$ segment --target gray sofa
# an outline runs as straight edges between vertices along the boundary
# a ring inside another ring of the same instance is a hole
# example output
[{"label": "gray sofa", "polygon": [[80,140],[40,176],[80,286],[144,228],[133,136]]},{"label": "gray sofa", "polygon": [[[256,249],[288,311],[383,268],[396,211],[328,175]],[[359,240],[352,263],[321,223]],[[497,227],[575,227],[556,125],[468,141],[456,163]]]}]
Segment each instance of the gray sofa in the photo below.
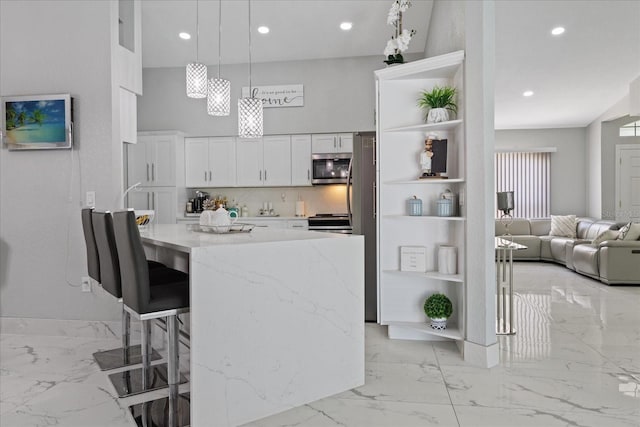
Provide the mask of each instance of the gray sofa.
[{"label": "gray sofa", "polygon": [[[623,225],[614,221],[578,217],[576,221],[576,238],[550,236],[551,219],[531,219],[515,218],[508,228],[514,242],[527,246],[527,250],[513,251],[514,260],[550,261],[562,264],[579,273],[601,281],[606,284],[633,284],[640,285],[640,240],[633,241],[608,240],[596,245],[592,244],[593,240],[605,230],[617,230]],[[495,236],[502,236],[506,232],[504,222],[496,218],[495,225]]]}]

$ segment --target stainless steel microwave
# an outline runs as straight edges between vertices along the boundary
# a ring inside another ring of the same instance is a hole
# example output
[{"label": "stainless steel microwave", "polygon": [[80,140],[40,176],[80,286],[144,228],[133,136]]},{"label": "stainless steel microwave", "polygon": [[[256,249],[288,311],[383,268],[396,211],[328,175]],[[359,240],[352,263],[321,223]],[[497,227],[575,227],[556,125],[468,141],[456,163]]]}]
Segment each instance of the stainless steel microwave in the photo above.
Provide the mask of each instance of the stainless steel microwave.
[{"label": "stainless steel microwave", "polygon": [[352,157],[352,153],[328,153],[324,154],[312,154],[312,184],[316,185],[323,184],[346,184],[348,179],[350,162]]}]

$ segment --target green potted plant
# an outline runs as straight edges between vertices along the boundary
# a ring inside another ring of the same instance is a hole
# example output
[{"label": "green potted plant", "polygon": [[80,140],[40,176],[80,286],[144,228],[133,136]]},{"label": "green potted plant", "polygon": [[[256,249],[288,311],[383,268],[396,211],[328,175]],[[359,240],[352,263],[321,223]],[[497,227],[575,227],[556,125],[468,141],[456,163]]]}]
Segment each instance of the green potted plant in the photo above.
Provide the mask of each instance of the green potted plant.
[{"label": "green potted plant", "polygon": [[452,303],[446,295],[437,293],[430,296],[425,300],[424,307],[425,314],[431,319],[431,328],[437,330],[442,330],[446,329],[447,319],[452,315]]},{"label": "green potted plant", "polygon": [[449,111],[456,115],[457,111],[457,105],[455,101],[456,89],[455,87],[445,86],[443,87],[435,86],[430,90],[424,90],[421,94],[418,100],[418,106],[426,110],[425,119],[427,123],[436,123],[450,120],[449,119]]}]

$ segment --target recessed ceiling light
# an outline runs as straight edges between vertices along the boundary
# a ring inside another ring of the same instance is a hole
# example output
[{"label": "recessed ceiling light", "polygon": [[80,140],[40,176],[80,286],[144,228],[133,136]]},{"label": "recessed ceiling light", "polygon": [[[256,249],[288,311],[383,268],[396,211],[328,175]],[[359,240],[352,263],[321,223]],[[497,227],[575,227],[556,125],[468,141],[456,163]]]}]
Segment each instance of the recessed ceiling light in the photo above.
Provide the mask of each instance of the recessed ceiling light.
[{"label": "recessed ceiling light", "polygon": [[528,97],[532,96],[534,93],[534,92],[530,90],[526,90],[528,91],[523,92],[523,96]]},{"label": "recessed ceiling light", "polygon": [[266,34],[269,33],[270,29],[268,27],[264,26],[261,26],[257,28],[258,32],[262,34]]},{"label": "recessed ceiling light", "polygon": [[351,22],[343,22],[340,24],[340,28],[345,31],[351,30],[353,25]]},{"label": "recessed ceiling light", "polygon": [[184,40],[189,40],[191,37],[192,36],[188,33],[184,32],[180,32],[179,35],[180,38]]},{"label": "recessed ceiling light", "polygon": [[565,28],[563,27],[555,27],[557,28],[553,28],[551,32],[552,35],[560,35],[564,33],[565,32]]}]

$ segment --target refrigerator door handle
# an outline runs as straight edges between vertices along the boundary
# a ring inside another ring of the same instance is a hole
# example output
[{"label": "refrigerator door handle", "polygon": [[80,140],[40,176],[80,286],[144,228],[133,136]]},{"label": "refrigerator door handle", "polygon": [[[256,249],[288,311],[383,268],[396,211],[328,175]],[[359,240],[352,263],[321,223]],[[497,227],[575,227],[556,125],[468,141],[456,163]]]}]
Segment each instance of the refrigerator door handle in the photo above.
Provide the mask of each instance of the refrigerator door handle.
[{"label": "refrigerator door handle", "polygon": [[349,222],[349,227],[353,227],[352,215],[351,204],[351,195],[352,177],[352,173],[353,157],[351,157],[349,163],[347,176],[346,191],[346,195],[347,211]]},{"label": "refrigerator door handle", "polygon": [[377,185],[375,181],[374,181],[372,186],[373,194],[373,199],[372,197],[373,203],[373,207],[372,211],[373,213],[373,217],[375,220],[377,215],[376,208],[376,201],[377,193],[376,195]]}]

